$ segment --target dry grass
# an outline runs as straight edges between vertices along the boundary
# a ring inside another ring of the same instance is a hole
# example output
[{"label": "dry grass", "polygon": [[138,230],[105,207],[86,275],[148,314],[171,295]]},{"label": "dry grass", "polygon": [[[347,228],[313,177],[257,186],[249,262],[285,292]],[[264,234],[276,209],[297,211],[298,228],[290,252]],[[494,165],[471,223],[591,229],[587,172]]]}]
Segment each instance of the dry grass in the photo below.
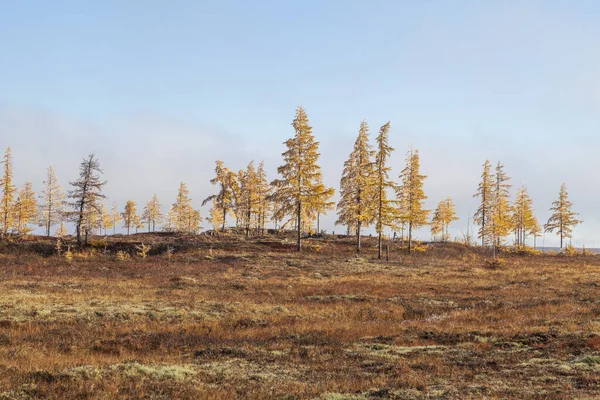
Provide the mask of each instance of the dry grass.
[{"label": "dry grass", "polygon": [[[507,257],[498,269],[487,268],[484,258],[471,249],[453,245],[436,247],[416,256],[401,255],[394,247],[390,263],[376,261],[372,241],[366,240],[367,253],[355,258],[349,240],[308,241],[313,250],[298,254],[292,251],[293,244],[274,238],[247,241],[234,238],[180,238],[153,236],[138,236],[108,243],[98,239],[94,249],[76,253],[71,264],[54,255],[43,257],[34,253],[52,253],[41,243],[4,246],[0,261],[0,399],[51,398],[362,399],[488,399],[598,398],[600,394],[600,257]],[[133,245],[143,240],[154,248],[146,260],[135,256]],[[130,261],[118,261],[116,251],[132,252]]]}]

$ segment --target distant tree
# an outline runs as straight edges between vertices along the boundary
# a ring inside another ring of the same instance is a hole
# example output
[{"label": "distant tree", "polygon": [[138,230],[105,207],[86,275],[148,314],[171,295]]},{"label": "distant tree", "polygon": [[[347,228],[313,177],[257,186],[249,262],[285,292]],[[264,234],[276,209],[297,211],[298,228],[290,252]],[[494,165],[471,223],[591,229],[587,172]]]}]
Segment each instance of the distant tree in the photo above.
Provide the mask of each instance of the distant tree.
[{"label": "distant tree", "polygon": [[17,189],[13,182],[12,155],[10,146],[6,150],[2,163],[4,165],[2,178],[0,180],[0,184],[2,191],[2,197],[0,205],[0,225],[2,230],[2,234],[6,236],[14,225],[14,213],[15,197],[17,193]]},{"label": "distant tree", "polygon": [[194,210],[191,204],[191,199],[189,196],[189,191],[184,183],[181,181],[176,201],[172,206],[170,210],[170,215],[167,216],[170,218],[169,226],[170,224],[172,230],[179,232],[196,233],[200,228],[200,215],[199,210]]},{"label": "distant tree", "polygon": [[116,202],[113,202],[113,205],[110,213],[111,217],[111,224],[113,231],[113,236],[116,232],[116,228],[121,219],[121,214],[117,206]]},{"label": "distant tree", "polygon": [[387,191],[391,189],[396,190],[398,186],[390,179],[389,175],[391,168],[387,165],[387,161],[394,149],[388,143],[388,135],[390,128],[390,121],[382,126],[376,139],[377,147],[374,166],[374,198],[376,210],[375,211],[375,219],[376,231],[378,235],[378,258],[380,259],[382,255],[382,236],[384,228],[394,226],[394,219],[396,214],[394,205],[395,201],[388,198]]},{"label": "distant tree", "polygon": [[272,187],[268,182],[264,165],[264,161],[261,161],[257,170],[256,177],[257,175],[257,183],[258,203],[257,207],[258,227],[259,233],[260,235],[264,234],[266,222],[270,215],[271,208],[271,201]]},{"label": "distant tree", "polygon": [[59,238],[61,238],[67,236],[68,234],[64,221],[61,221],[60,225],[55,232],[55,234],[54,235]]},{"label": "distant tree", "polygon": [[250,231],[259,226],[256,216],[259,214],[260,195],[260,183],[253,160],[248,165],[246,170],[241,172],[239,179],[241,195],[239,199],[239,212],[241,216],[241,222],[245,228],[245,234],[247,238],[250,234]]},{"label": "distant tree", "polygon": [[533,201],[529,195],[526,187],[523,184],[517,191],[515,200],[513,204],[512,227],[516,239],[514,243],[518,246],[525,246],[527,235],[532,234],[535,230],[539,229],[539,225],[533,210]]},{"label": "distant tree", "polygon": [[53,166],[48,166],[46,179],[43,183],[45,187],[39,197],[40,201],[39,208],[39,225],[45,227],[46,236],[50,236],[51,226],[59,223],[62,221],[64,209],[64,199],[65,201],[63,190],[57,179]]},{"label": "distant tree", "polygon": [[297,251],[301,250],[303,219],[310,219],[315,217],[319,207],[334,195],[334,189],[325,187],[322,181],[322,175],[318,160],[320,155],[318,151],[319,143],[315,141],[307,115],[302,107],[298,107],[295,118],[292,123],[295,133],[294,137],[285,142],[287,149],[283,154],[284,163],[277,169],[282,178],[272,182],[275,189],[274,197],[279,205],[277,213],[279,221],[286,215],[296,219],[297,239]]},{"label": "distant tree", "polygon": [[150,231],[154,232],[156,229],[156,224],[161,222],[163,217],[161,210],[161,206],[158,199],[157,195],[155,194],[145,207],[143,211],[142,218],[142,222],[146,223],[149,233]]},{"label": "distant tree", "polygon": [[130,235],[130,229],[136,227],[136,217],[137,215],[136,204],[133,200],[128,200],[125,205],[124,212],[120,213],[123,221],[123,228],[127,229],[127,234]]},{"label": "distant tree", "polygon": [[143,220],[141,216],[140,215],[136,213],[134,217],[134,226],[136,230],[136,234],[138,233],[140,229],[144,229],[145,225]]},{"label": "distant tree", "polygon": [[407,155],[406,166],[403,170],[400,176],[402,183],[398,190],[399,217],[408,226],[408,250],[412,253],[412,234],[413,230],[427,224],[428,215],[430,211],[423,208],[423,202],[428,197],[424,194],[423,187],[424,179],[428,176],[420,174],[420,163],[418,150],[410,150]]},{"label": "distant tree", "polygon": [[78,179],[69,184],[74,188],[68,192],[68,198],[71,199],[68,204],[72,210],[67,214],[76,226],[77,242],[80,246],[82,242],[81,237],[82,229],[85,229],[85,244],[87,245],[88,232],[90,227],[85,226],[85,222],[90,213],[95,212],[100,213],[99,204],[99,200],[106,197],[102,193],[102,189],[107,181],[101,181],[100,177],[102,173],[99,163],[94,154],[92,153],[80,163]]},{"label": "distant tree", "polygon": [[337,206],[338,219],[335,224],[355,227],[356,237],[356,251],[361,252],[361,229],[368,226],[374,222],[376,215],[375,192],[376,184],[373,158],[375,154],[369,142],[369,129],[366,121],[362,121],[359,129],[359,133],[348,159],[344,164],[343,174],[340,183],[340,199]]},{"label": "distant tree", "polygon": [[495,240],[496,245],[499,246],[502,244],[502,239],[510,233],[511,229],[512,209],[509,198],[510,198],[510,190],[511,186],[508,182],[510,179],[504,170],[504,167],[499,161],[496,166],[494,188],[492,192],[492,211],[491,225],[492,235]]},{"label": "distant tree", "polygon": [[446,242],[450,240],[450,235],[448,231],[451,222],[458,220],[455,209],[455,205],[453,201],[450,197],[448,197],[439,203],[434,212],[431,224],[431,231],[433,236],[435,237],[439,235],[441,241]]},{"label": "distant tree", "polygon": [[219,185],[219,192],[206,198],[202,203],[204,207],[208,202],[213,201],[213,206],[220,210],[222,217],[222,230],[224,230],[226,221],[227,214],[234,216],[234,210],[236,195],[239,191],[239,187],[236,174],[224,166],[223,162],[220,159],[216,161],[216,166],[215,171],[216,175],[210,182],[214,185]]},{"label": "distant tree", "polygon": [[572,210],[572,202],[568,199],[568,195],[565,182],[563,183],[560,190],[558,199],[552,203],[554,205],[549,209],[553,213],[544,227],[545,232],[552,232],[556,231],[560,238],[560,247],[563,248],[563,242],[564,238],[572,238],[572,228],[583,222],[575,217],[579,214]]},{"label": "distant tree", "polygon": [[216,201],[214,199],[209,213],[209,217],[207,217],[207,221],[212,225],[214,233],[218,233],[222,230],[223,218],[222,209],[218,206]]},{"label": "distant tree", "polygon": [[107,230],[112,228],[113,219],[111,213],[108,209],[105,203],[104,199],[101,200],[100,209],[101,209],[100,222],[101,227],[104,231],[104,235],[107,235]]},{"label": "distant tree", "polygon": [[479,197],[480,200],[480,204],[474,216],[474,222],[479,225],[478,236],[481,240],[481,245],[484,246],[492,242],[492,212],[494,196],[494,179],[491,170],[491,163],[487,159],[482,167],[484,167],[483,171],[477,192],[473,197]]},{"label": "distant tree", "polygon": [[33,229],[28,226],[31,223],[35,222],[37,218],[37,202],[33,191],[31,182],[26,182],[19,191],[18,197],[14,207],[14,217],[16,221],[16,230],[18,234],[29,234]]}]

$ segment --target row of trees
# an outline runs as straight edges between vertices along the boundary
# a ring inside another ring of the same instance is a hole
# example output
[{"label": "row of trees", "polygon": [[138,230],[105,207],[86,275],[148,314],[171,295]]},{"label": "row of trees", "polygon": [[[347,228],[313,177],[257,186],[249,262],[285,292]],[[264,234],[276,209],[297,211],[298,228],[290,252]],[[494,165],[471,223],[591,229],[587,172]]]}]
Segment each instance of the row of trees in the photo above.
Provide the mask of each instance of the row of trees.
[{"label": "row of trees", "polygon": [[[430,224],[433,239],[443,241],[450,240],[449,225],[457,219],[454,201],[449,197],[439,202],[429,221],[430,210],[424,208],[425,195],[423,186],[426,176],[421,174],[419,152],[413,148],[408,151],[405,165],[397,184],[390,176],[389,160],[394,149],[388,144],[390,121],[380,127],[374,148],[369,139],[369,127],[366,121],[361,122],[353,148],[344,166],[340,184],[340,198],[337,206],[332,200],[334,189],[323,184],[319,158],[319,143],[315,138],[305,110],[300,106],[292,123],[294,136],[286,141],[282,164],[277,170],[280,177],[269,183],[262,161],[257,168],[252,160],[245,169],[235,172],[227,168],[221,160],[217,160],[214,178],[210,181],[219,191],[203,200],[202,205],[212,203],[207,219],[217,233],[225,229],[228,217],[235,219],[235,226],[244,229],[246,236],[263,233],[270,220],[277,230],[293,227],[297,233],[297,249],[301,250],[303,233],[319,229],[320,215],[337,208],[336,224],[345,226],[348,234],[356,235],[356,249],[360,253],[362,231],[372,225],[378,236],[378,253],[381,258],[383,237],[386,229],[407,234],[409,252],[413,247],[413,230]],[[202,218],[198,209],[194,209],[185,183],[181,183],[175,201],[164,216],[156,194],[140,212],[134,200],[128,200],[123,211],[119,211],[115,203],[109,211],[102,191],[105,184],[98,161],[92,153],[80,163],[78,179],[70,183],[70,190],[65,194],[52,167],[48,168],[43,190],[37,200],[29,181],[18,190],[13,183],[12,158],[9,146],[3,158],[3,174],[0,180],[1,199],[0,206],[0,231],[4,236],[10,233],[26,234],[32,231],[31,225],[38,224],[50,235],[52,226],[60,225],[55,234],[66,235],[65,222],[74,222],[78,242],[87,241],[89,233],[114,231],[121,220],[128,233],[146,228],[153,232],[161,223],[163,230],[192,233],[200,231]],[[499,162],[493,171],[490,162],[486,160],[476,196],[481,201],[474,218],[482,245],[500,245],[510,233],[514,234],[516,246],[524,246],[528,236],[538,237],[542,231],[533,211],[533,202],[524,185],[517,191],[515,199],[511,204],[509,178]],[[579,223],[563,183],[558,200],[553,203],[551,219],[543,226],[545,231],[559,233],[562,248],[565,237],[570,239],[573,227]]]},{"label": "row of trees", "polygon": [[[504,170],[504,166],[498,162],[493,172],[491,162],[487,159],[484,164],[480,182],[475,197],[479,198],[480,204],[474,216],[475,221],[479,227],[478,234],[482,246],[489,245],[500,246],[507,235],[514,234],[514,241],[517,246],[525,246],[527,236],[533,236],[535,245],[536,238],[542,234],[542,228],[534,214],[533,201],[529,195],[526,186],[522,185],[518,190],[514,202],[510,203],[510,179]],[[565,184],[563,183],[560,190],[558,199],[553,203],[551,208],[552,214],[547,223],[543,225],[544,232],[555,232],[559,235],[561,249],[563,246],[564,240],[571,237],[573,228],[582,222],[576,218],[578,214],[572,210],[572,203],[569,199]]]}]

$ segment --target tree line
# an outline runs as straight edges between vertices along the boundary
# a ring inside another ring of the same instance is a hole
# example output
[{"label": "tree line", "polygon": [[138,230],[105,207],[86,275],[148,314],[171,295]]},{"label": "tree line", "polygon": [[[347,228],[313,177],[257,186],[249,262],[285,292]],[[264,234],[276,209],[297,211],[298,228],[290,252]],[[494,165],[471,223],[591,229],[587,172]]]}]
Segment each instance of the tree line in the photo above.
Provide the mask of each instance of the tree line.
[{"label": "tree line", "polygon": [[[219,190],[202,201],[202,206],[212,203],[207,219],[216,235],[226,229],[228,217],[235,220],[235,226],[243,230],[246,236],[263,235],[269,222],[276,229],[295,229],[297,236],[297,249],[301,250],[303,235],[311,232],[320,233],[320,216],[336,208],[337,218],[335,224],[346,227],[346,234],[356,236],[356,250],[360,253],[362,231],[372,225],[378,237],[378,255],[381,259],[384,231],[401,232],[403,241],[406,234],[408,252],[413,251],[413,231],[429,224],[433,240],[450,241],[449,225],[458,219],[452,197],[440,201],[433,213],[424,206],[426,196],[422,187],[427,176],[420,173],[420,151],[411,148],[407,153],[404,168],[396,181],[390,177],[391,169],[389,162],[394,149],[388,144],[390,121],[381,126],[375,139],[375,146],[371,145],[367,121],[361,121],[356,140],[344,166],[340,183],[340,198],[337,204],[332,201],[335,191],[324,184],[319,163],[319,142],[315,140],[307,114],[302,107],[298,107],[292,125],[294,136],[284,142],[286,149],[282,154],[283,162],[277,169],[279,177],[269,183],[263,161],[257,167],[253,161],[244,169],[235,172],[226,167],[221,160],[216,160],[215,175],[210,181]],[[19,190],[13,183],[12,151],[8,146],[2,161],[0,224],[2,236],[6,237],[10,234],[26,235],[32,232],[32,225],[42,226],[49,237],[52,227],[59,225],[53,235],[61,237],[67,234],[65,223],[73,223],[78,244],[87,243],[89,234],[115,233],[120,221],[128,234],[141,229],[191,233],[198,233],[202,227],[200,209],[194,209],[186,184],[181,181],[175,201],[164,216],[158,197],[154,195],[140,212],[134,200],[127,201],[121,212],[114,202],[110,211],[105,203],[103,172],[95,155],[91,154],[80,162],[78,178],[69,183],[70,188],[66,193],[59,183],[52,165],[48,168],[42,191],[36,198],[31,182],[25,182]],[[510,200],[510,179],[499,161],[494,170],[490,162],[486,160],[476,194],[479,204],[473,219],[478,226],[478,236],[482,246],[500,246],[512,232],[515,246],[525,246],[527,237],[539,238],[542,230],[534,214],[533,202],[524,185],[518,189],[514,201]],[[580,224],[563,183],[558,198],[551,206],[552,215],[542,229],[547,232],[557,232],[562,249],[565,240],[571,237],[573,227]]]}]

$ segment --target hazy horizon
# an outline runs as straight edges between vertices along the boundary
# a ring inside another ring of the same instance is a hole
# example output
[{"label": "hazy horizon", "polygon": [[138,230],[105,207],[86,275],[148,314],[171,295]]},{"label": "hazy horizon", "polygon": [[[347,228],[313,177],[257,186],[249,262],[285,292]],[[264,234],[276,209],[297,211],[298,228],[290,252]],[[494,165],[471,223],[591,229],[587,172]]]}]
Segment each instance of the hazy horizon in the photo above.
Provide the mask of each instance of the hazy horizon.
[{"label": "hazy horizon", "polygon": [[[554,1],[466,2],[306,2],[301,5],[272,2],[177,3],[108,1],[100,3],[22,1],[5,5],[0,23],[0,148],[13,148],[15,183],[19,186],[30,179],[37,194],[41,190],[47,166],[52,163],[64,188],[75,178],[80,159],[93,151],[98,157],[108,182],[104,193],[122,209],[126,200],[133,199],[141,209],[156,192],[165,211],[174,200],[180,180],[187,183],[195,208],[217,188],[209,184],[217,157],[236,172],[252,160],[265,162],[269,180],[276,179],[285,140],[294,134],[290,125],[296,106],[304,106],[319,142],[325,184],[335,187],[337,196],[343,164],[351,150],[362,118],[368,121],[373,141],[381,124],[391,120],[390,144],[396,149],[391,158],[394,179],[401,172],[409,145],[419,150],[429,210],[448,195],[454,199],[460,220],[450,226],[453,239],[467,228],[467,218],[475,212],[478,200],[473,198],[485,160],[504,163],[515,192],[522,182],[528,186],[540,224],[546,222],[562,182],[566,182],[571,200],[584,223],[574,229],[573,245],[591,247],[600,242],[600,190],[589,176],[598,166],[600,103],[599,56],[592,51],[600,42],[600,3]],[[334,210],[321,220],[323,230],[341,232]],[[545,234],[545,247],[558,245],[557,235]],[[418,231],[417,239],[430,239],[428,226]],[[208,216],[208,206],[202,208],[202,217]]]}]

